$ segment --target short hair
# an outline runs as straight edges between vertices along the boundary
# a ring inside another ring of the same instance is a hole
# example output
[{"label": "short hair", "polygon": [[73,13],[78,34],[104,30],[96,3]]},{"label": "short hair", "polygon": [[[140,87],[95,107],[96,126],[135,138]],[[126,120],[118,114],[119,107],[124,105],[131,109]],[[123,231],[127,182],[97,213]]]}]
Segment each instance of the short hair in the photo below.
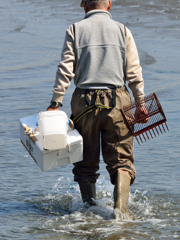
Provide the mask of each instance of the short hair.
[{"label": "short hair", "polygon": [[99,6],[99,5],[103,5],[105,7],[109,6],[108,5],[108,0],[84,0],[85,3],[86,1],[87,6],[91,8],[95,8]]}]

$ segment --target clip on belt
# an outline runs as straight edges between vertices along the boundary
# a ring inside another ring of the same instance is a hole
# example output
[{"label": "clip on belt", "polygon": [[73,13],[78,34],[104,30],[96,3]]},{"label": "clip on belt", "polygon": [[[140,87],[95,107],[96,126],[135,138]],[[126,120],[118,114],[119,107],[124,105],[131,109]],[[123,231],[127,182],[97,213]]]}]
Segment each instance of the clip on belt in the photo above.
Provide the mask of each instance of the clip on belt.
[{"label": "clip on belt", "polygon": [[[154,134],[155,138],[160,132],[163,134],[163,132],[166,132],[165,127],[169,131],[166,121],[167,121],[164,112],[158,99],[156,94],[154,93],[137,102],[135,102],[128,106],[125,106],[121,111],[127,126],[131,132],[133,136],[135,136],[138,143],[140,144],[139,140],[139,138],[143,144],[143,138],[146,142],[148,138],[149,141],[151,136],[152,139]],[[145,109],[146,113],[147,114],[137,114],[138,112],[138,108],[140,108]]]}]

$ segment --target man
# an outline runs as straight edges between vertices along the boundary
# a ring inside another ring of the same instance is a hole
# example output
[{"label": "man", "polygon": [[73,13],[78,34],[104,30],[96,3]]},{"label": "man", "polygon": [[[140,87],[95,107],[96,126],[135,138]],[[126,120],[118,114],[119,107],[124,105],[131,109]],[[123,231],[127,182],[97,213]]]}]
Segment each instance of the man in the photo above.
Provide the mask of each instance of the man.
[{"label": "man", "polygon": [[[75,124],[75,127],[83,137],[83,161],[74,164],[74,179],[79,185],[83,201],[95,206],[96,192],[95,184],[98,177],[100,148],[101,144],[103,158],[110,176],[111,182],[114,186],[114,218],[129,218],[126,206],[128,200],[130,185],[134,182],[136,171],[133,164],[134,160],[133,151],[133,137],[125,125],[120,109],[127,105],[131,104],[130,96],[125,84],[127,80],[130,88],[136,101],[140,100],[144,98],[144,82],[142,76],[142,72],[135,43],[130,30],[120,23],[113,20],[109,11],[111,7],[111,1],[105,0],[82,0],[81,5],[84,9],[86,14],[83,20],[72,25],[67,29],[60,63],[57,71],[53,97],[50,105],[47,111],[59,110],[65,93],[73,77],[76,88],[71,99],[72,118]],[[142,114],[146,114],[142,106],[139,110]]]}]

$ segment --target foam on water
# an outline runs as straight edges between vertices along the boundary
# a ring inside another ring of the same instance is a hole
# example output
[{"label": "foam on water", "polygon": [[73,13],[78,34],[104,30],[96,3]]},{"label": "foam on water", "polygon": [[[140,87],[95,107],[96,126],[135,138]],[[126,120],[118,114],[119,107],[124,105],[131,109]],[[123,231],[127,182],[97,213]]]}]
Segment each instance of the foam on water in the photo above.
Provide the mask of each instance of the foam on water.
[{"label": "foam on water", "polygon": [[[60,177],[57,181],[52,189],[52,191],[44,195],[34,197],[30,202],[36,209],[48,216],[42,222],[41,218],[41,228],[45,231],[58,233],[63,239],[63,234],[66,234],[67,239],[87,239],[94,234],[94,239],[120,239],[116,237],[120,234],[125,236],[125,240],[127,236],[126,230],[128,229],[128,236],[132,236],[127,239],[154,239],[146,228],[155,230],[154,238],[157,235],[163,237],[163,229],[169,226],[169,218],[164,219],[157,211],[157,206],[162,213],[167,214],[166,209],[172,204],[169,202],[164,202],[162,206],[153,205],[156,202],[160,200],[156,196],[152,198],[147,190],[140,190],[136,189],[132,192],[131,190],[127,207],[131,216],[133,216],[133,220],[114,220],[112,216],[113,208],[113,201],[112,197],[113,187],[104,177],[100,177],[97,183],[97,201],[96,199],[97,206],[88,207],[87,205],[82,202],[78,185],[69,178],[64,177]],[[170,215],[172,216],[172,211]]]}]

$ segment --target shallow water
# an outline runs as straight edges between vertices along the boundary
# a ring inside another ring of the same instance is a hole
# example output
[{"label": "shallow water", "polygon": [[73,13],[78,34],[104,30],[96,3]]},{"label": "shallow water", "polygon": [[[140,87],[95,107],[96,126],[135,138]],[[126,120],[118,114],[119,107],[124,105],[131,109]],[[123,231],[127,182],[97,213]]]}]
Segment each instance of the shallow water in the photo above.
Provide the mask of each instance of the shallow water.
[{"label": "shallow water", "polygon": [[[129,239],[180,239],[179,221],[180,223],[180,194],[179,160],[180,152],[180,126],[179,122],[180,114],[180,83],[179,79],[180,71],[180,50],[179,46],[180,34],[179,20],[180,16],[180,1],[161,0],[157,1],[122,1],[113,1],[111,12],[113,18],[125,24],[132,31],[138,48],[145,81],[145,95],[156,92],[166,115],[170,131],[139,146],[135,139],[135,165],[137,172],[137,177],[130,191],[130,196],[128,204],[128,209],[134,220],[118,221],[112,219],[113,202],[112,197],[113,186],[111,185],[101,156],[101,175],[97,183],[97,206],[89,208],[82,204],[78,187],[73,180],[72,165],[63,166],[49,172],[42,173],[20,143],[19,136],[19,124],[18,119],[37,113],[46,109],[51,98],[55,75],[56,67],[60,59],[60,53],[64,39],[65,30],[70,24],[83,18],[84,14],[77,0],[64,1],[52,0],[8,0],[0,2],[0,88],[1,112],[0,119],[1,123],[0,134],[0,155],[1,169],[0,180],[1,184],[0,193],[0,239],[81,239],[85,240],[94,239],[106,239],[110,240]],[[68,90],[63,102],[66,113],[70,116],[70,107],[69,103],[74,87],[73,82]]]}]

